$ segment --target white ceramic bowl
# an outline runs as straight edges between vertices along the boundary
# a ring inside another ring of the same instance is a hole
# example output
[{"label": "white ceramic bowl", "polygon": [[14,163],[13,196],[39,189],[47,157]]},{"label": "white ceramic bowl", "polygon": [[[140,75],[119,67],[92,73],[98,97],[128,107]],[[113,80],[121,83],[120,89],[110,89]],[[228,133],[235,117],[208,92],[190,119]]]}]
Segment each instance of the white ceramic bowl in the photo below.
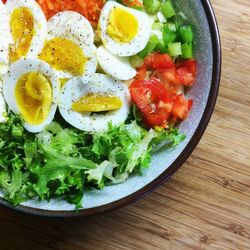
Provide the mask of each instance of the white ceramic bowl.
[{"label": "white ceramic bowl", "polygon": [[[61,217],[76,216],[82,215],[87,216],[118,208],[128,204],[146,195],[170,177],[179,168],[192,152],[202,136],[207,126],[213,111],[218,92],[220,78],[221,62],[221,52],[219,34],[215,17],[209,0],[175,0],[174,3],[176,8],[184,13],[193,25],[195,34],[195,57],[198,63],[198,74],[196,82],[188,94],[194,101],[194,105],[189,118],[180,124],[180,129],[186,136],[186,140],[175,148],[161,151],[153,155],[151,165],[148,169],[144,171],[143,176],[134,176],[129,178],[125,183],[117,185],[106,187],[102,190],[97,190],[89,191],[85,193],[83,202],[84,208],[76,213],[73,206],[62,200],[51,200],[50,202],[44,201],[40,202],[36,200],[27,201],[21,205],[14,208],[19,211],[40,215]],[[0,204],[13,208],[11,205],[0,199]]]}]

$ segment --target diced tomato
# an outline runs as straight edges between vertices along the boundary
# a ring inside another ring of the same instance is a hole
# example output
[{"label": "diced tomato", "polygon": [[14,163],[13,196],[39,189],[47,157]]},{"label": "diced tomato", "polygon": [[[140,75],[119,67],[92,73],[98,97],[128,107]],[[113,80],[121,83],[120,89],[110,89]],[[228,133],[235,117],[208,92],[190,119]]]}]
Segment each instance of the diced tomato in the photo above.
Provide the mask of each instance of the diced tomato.
[{"label": "diced tomato", "polygon": [[61,11],[69,10],[78,12],[79,13],[83,15],[95,26],[97,26],[97,25],[102,7],[103,9],[104,1],[102,0],[51,0],[36,0],[39,4],[41,7],[47,18],[48,19],[57,13]]},{"label": "diced tomato", "polygon": [[173,62],[171,57],[167,54],[159,54],[157,53],[152,55],[152,68],[155,69],[159,70],[162,69],[169,69],[175,66]]},{"label": "diced tomato", "polygon": [[160,79],[161,82],[165,84],[166,87],[170,93],[174,93],[177,94],[182,93],[183,87],[183,85],[178,83],[180,82],[179,81],[176,72],[176,68],[172,68],[167,70],[161,71],[157,71],[156,73],[156,77]]},{"label": "diced tomato", "polygon": [[[177,120],[182,120],[186,119],[192,106],[193,102],[192,100],[187,100],[183,92],[184,85],[189,86],[193,84],[196,76],[196,63],[194,59],[187,60],[177,64],[174,64],[170,56],[166,54],[153,53],[145,58],[143,66],[137,70],[136,80],[131,84],[130,89],[131,96],[133,101],[138,107],[143,114],[145,122],[149,127],[156,126],[166,127],[169,123],[174,125]],[[149,76],[150,80],[145,80],[148,71],[150,71]]]},{"label": "diced tomato", "polygon": [[153,53],[145,58],[144,65],[146,67],[149,69],[153,69],[157,70],[164,69],[168,69],[176,66],[175,65],[173,62],[172,58],[167,54]]},{"label": "diced tomato", "polygon": [[196,77],[197,71],[196,61],[194,59],[191,59],[184,61],[180,63],[176,66],[177,76],[179,80],[179,83],[187,86],[191,86],[194,82]]},{"label": "diced tomato", "polygon": [[143,4],[142,0],[124,0],[122,1],[126,6],[133,7],[142,7],[143,5]]},{"label": "diced tomato", "polygon": [[147,123],[151,126],[166,124],[171,112],[172,108],[173,101],[175,97],[167,91],[164,84],[159,81],[160,80],[153,79],[149,80],[135,80],[130,86],[130,91],[132,99],[141,111],[145,116]]},{"label": "diced tomato", "polygon": [[161,80],[165,83],[183,84],[183,85],[187,86],[191,86],[194,82],[196,77],[196,64],[195,60],[191,59],[180,63],[173,67],[169,69],[159,69],[157,72],[158,75]]},{"label": "diced tomato", "polygon": [[158,110],[156,111],[158,112],[147,113],[149,114],[145,115],[146,119],[146,123],[147,122],[149,126],[164,126],[167,122],[168,119],[170,115],[171,114],[167,113],[164,109],[160,109]]},{"label": "diced tomato", "polygon": [[165,83],[172,83],[179,84],[179,80],[176,69],[175,67],[172,68],[164,70],[160,70],[159,69],[158,74],[161,80]]},{"label": "diced tomato", "polygon": [[182,120],[186,119],[191,108],[193,104],[193,101],[191,100],[187,100],[183,94],[181,94],[177,96],[173,104],[172,110],[172,114],[174,118],[178,118]]},{"label": "diced tomato", "polygon": [[168,119],[172,117],[174,123],[177,119],[182,120],[186,119],[193,104],[193,100],[187,100],[183,94],[176,95],[176,91],[172,91],[171,88],[166,88],[165,84],[154,78],[148,80],[135,80],[130,86],[130,91],[133,102],[135,103],[143,114],[145,118],[146,123],[150,126],[166,126]]}]

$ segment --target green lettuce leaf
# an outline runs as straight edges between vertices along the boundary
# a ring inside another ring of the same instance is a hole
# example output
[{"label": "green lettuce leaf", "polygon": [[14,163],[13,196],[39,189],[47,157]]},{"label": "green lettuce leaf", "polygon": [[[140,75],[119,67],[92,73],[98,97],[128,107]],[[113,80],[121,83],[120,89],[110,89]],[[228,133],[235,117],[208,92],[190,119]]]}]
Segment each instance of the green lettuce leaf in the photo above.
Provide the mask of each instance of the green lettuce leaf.
[{"label": "green lettuce leaf", "polygon": [[133,146],[132,154],[131,155],[129,159],[128,164],[126,168],[126,171],[130,173],[133,172],[134,168],[139,164],[142,163],[142,166],[147,168],[150,162],[150,156],[148,153],[149,150],[148,150],[150,142],[151,142],[156,135],[156,133],[155,131],[151,129],[145,137],[138,143]]},{"label": "green lettuce leaf", "polygon": [[32,198],[49,199],[58,197],[76,205],[76,209],[81,208],[83,203],[84,190],[91,188],[97,188],[101,189],[105,186],[124,182],[132,174],[141,174],[142,170],[150,165],[151,157],[152,152],[160,149],[164,146],[171,147],[175,146],[185,139],[185,136],[179,133],[178,129],[174,128],[158,131],[151,129],[149,131],[142,127],[139,120],[133,120],[132,114],[126,123],[116,127],[109,125],[109,129],[106,133],[92,134],[87,133],[57,122],[53,122],[43,131],[37,134],[28,133],[23,127],[23,120],[19,117],[9,112],[7,123],[0,124],[0,187],[5,199],[15,205]]},{"label": "green lettuce leaf", "polygon": [[104,177],[105,177],[110,180],[114,180],[115,179],[113,176],[113,170],[115,166],[110,162],[108,161],[103,161],[101,164],[94,169],[87,170],[85,173],[87,174],[87,179],[89,182],[93,181],[97,183],[98,188],[102,189],[105,185],[104,181]]}]

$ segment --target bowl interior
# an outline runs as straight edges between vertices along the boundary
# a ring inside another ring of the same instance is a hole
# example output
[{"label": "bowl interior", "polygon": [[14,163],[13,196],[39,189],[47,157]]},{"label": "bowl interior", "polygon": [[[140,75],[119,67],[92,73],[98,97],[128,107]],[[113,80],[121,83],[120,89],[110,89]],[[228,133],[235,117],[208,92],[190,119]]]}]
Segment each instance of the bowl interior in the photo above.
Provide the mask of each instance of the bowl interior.
[{"label": "bowl interior", "polygon": [[[198,63],[198,74],[196,83],[188,92],[189,97],[193,99],[194,105],[189,117],[186,121],[182,122],[179,129],[186,135],[186,140],[175,148],[161,151],[154,154],[152,158],[152,162],[150,167],[144,171],[143,176],[134,176],[129,178],[125,183],[117,185],[106,187],[102,190],[95,190],[86,192],[83,201],[84,210],[108,204],[126,197],[141,189],[161,175],[177,158],[188,145],[198,126],[204,113],[210,91],[212,79],[213,62],[212,41],[208,21],[201,1],[191,0],[175,0],[174,3],[177,10],[182,11],[189,21],[193,26],[195,35],[194,45],[195,51],[195,57]],[[60,200],[51,200],[50,202],[44,201],[40,202],[36,200],[32,200],[23,203],[24,206],[54,211],[65,211],[74,210],[74,205],[71,205],[64,201]]]}]

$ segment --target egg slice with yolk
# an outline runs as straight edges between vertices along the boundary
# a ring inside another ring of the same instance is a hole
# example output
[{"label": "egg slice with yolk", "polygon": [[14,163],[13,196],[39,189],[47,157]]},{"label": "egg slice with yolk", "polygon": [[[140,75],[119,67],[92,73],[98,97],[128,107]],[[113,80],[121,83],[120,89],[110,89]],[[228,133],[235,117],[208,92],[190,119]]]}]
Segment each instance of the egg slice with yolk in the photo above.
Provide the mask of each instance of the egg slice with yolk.
[{"label": "egg slice with yolk", "polygon": [[34,133],[42,131],[46,125],[50,124],[54,117],[57,107],[60,90],[59,82],[56,72],[46,63],[36,59],[26,59],[24,58],[11,65],[9,72],[5,76],[3,80],[3,91],[4,97],[10,109],[14,112],[21,115],[25,122],[24,127],[30,132]]},{"label": "egg slice with yolk", "polygon": [[7,2],[5,6],[7,13],[7,22],[11,31],[11,35],[12,43],[10,47],[10,52],[9,56],[10,58],[10,62],[13,63],[23,57],[37,57],[41,51],[43,47],[47,33],[47,21],[44,14],[39,5],[35,1],[31,0],[12,0]]},{"label": "egg slice with yolk", "polygon": [[121,82],[103,74],[95,74],[90,78],[80,78],[76,77],[71,79],[63,86],[59,103],[59,110],[63,118],[74,127],[87,132],[96,133],[107,131],[109,129],[109,125],[111,122],[114,126],[122,124],[127,119],[130,109],[130,94],[127,86]]},{"label": "egg slice with yolk", "polygon": [[149,40],[150,36],[151,29],[150,22],[149,18],[147,14],[141,11],[126,7],[120,4],[113,1],[108,1],[104,6],[101,12],[99,23],[99,27],[102,41],[104,45],[109,51],[115,55],[120,56],[131,56],[136,54],[144,49]]},{"label": "egg slice with yolk", "polygon": [[6,8],[2,3],[0,0],[0,75],[1,75],[5,74],[8,69],[9,57],[9,45],[11,41],[10,34],[10,28],[8,24],[8,21]]},{"label": "egg slice with yolk", "polygon": [[132,41],[136,36],[139,30],[139,23],[136,17],[136,16],[131,13],[126,9],[124,8],[118,7],[113,9],[110,13],[109,18],[109,23],[107,28],[107,32],[110,37],[115,41],[119,43],[128,43]]},{"label": "egg slice with yolk", "polygon": [[96,48],[93,43],[94,41],[94,33],[92,28],[87,19],[78,13],[71,11],[63,11],[52,17],[48,23],[48,33],[47,40],[43,49],[39,56],[40,59],[51,65],[54,69],[58,71],[60,78],[70,78],[74,76],[81,76],[92,75],[96,70],[97,65],[96,52]]},{"label": "egg slice with yolk", "polygon": [[52,89],[51,84],[48,78],[41,73],[37,71],[32,71],[27,73],[20,77],[20,78],[17,82],[15,89],[15,98],[18,106],[20,110],[20,112],[24,119],[28,123],[32,125],[38,125],[44,122],[48,117],[50,111],[50,107],[52,102]]}]

